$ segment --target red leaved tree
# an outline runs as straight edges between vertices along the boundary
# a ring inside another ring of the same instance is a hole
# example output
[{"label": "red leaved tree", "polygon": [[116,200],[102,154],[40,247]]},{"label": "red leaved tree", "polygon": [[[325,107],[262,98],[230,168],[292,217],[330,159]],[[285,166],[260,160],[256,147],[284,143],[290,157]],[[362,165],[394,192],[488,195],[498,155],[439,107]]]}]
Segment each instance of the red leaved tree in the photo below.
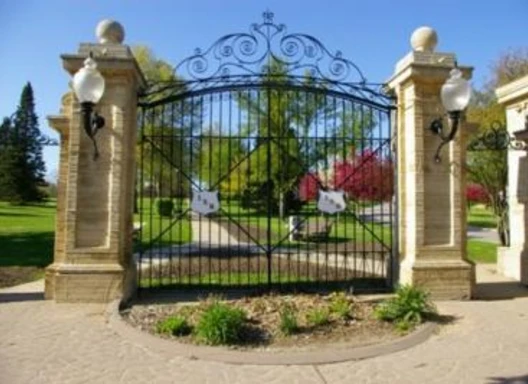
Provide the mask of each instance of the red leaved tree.
[{"label": "red leaved tree", "polygon": [[332,183],[334,189],[345,191],[348,197],[358,200],[375,201],[390,201],[393,194],[393,187],[394,173],[392,163],[389,159],[380,158],[379,154],[370,150],[366,150],[351,160],[344,160],[335,162]]},{"label": "red leaved tree", "polygon": [[312,173],[306,173],[301,179],[299,183],[299,196],[302,201],[311,201],[316,199],[318,191],[319,184],[319,180],[318,176]]},{"label": "red leaved tree", "polygon": [[466,186],[466,197],[468,205],[481,203],[482,204],[489,204],[490,202],[489,196],[484,187],[479,184],[471,183]]}]

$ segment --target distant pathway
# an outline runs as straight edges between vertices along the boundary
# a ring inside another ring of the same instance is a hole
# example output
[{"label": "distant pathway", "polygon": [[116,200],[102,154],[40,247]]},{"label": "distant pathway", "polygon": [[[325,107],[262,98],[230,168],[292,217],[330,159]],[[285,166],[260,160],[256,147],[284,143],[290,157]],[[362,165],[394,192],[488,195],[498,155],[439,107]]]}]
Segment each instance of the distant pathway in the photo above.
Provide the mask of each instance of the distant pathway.
[{"label": "distant pathway", "polygon": [[468,239],[473,239],[488,242],[499,244],[499,237],[496,229],[476,227],[471,227],[471,225],[468,229]]},{"label": "distant pathway", "polygon": [[201,220],[196,218],[191,219],[192,235],[192,239],[193,243],[200,243],[203,245],[208,245],[210,244],[214,246],[220,245],[227,246],[235,246],[239,244],[238,240],[233,236],[229,234],[229,232],[215,221],[206,217],[202,217]]}]

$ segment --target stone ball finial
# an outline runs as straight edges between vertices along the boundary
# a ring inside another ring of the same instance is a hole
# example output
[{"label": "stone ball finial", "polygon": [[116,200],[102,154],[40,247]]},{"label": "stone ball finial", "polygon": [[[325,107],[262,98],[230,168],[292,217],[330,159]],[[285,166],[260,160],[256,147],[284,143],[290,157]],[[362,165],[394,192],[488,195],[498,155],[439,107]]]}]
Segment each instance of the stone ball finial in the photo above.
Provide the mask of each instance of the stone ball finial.
[{"label": "stone ball finial", "polygon": [[415,30],[411,36],[410,40],[413,51],[430,52],[434,52],[435,49],[438,42],[438,36],[436,32],[433,28],[426,26],[421,26]]},{"label": "stone ball finial", "polygon": [[124,41],[125,33],[123,26],[119,22],[110,19],[106,19],[99,22],[96,28],[96,35],[100,44],[112,43],[115,44],[120,44]]}]

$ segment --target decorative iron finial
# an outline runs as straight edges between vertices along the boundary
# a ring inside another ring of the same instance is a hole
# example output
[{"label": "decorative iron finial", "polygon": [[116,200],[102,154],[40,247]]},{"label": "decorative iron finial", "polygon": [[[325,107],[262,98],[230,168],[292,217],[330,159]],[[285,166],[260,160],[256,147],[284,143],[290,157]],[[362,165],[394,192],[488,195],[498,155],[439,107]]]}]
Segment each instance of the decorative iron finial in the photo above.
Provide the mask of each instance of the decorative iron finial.
[{"label": "decorative iron finial", "polygon": [[262,14],[264,21],[264,23],[267,24],[272,24],[273,22],[274,13],[268,9]]}]

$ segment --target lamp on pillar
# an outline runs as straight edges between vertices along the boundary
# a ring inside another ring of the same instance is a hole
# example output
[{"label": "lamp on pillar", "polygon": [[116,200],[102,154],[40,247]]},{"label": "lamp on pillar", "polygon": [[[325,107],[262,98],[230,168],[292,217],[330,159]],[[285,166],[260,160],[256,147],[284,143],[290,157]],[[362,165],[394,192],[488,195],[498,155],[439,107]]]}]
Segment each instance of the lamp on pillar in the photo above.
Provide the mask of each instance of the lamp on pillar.
[{"label": "lamp on pillar", "polygon": [[455,64],[455,68],[452,69],[449,77],[441,88],[441,97],[442,103],[447,112],[449,128],[449,133],[445,135],[442,118],[438,118],[433,121],[430,126],[431,131],[440,137],[442,141],[438,147],[434,158],[437,163],[441,162],[440,152],[443,147],[455,138],[463,111],[468,107],[471,95],[471,88],[469,82],[462,77],[462,73]]},{"label": "lamp on pillar", "polygon": [[95,137],[100,128],[104,127],[105,121],[103,117],[93,110],[95,105],[98,103],[103,95],[105,87],[105,81],[103,77],[97,69],[97,65],[90,52],[90,56],[84,61],[84,66],[73,76],[73,89],[81,105],[82,124],[86,133],[93,143],[94,147],[94,160],[98,160],[99,154],[97,144]]}]

